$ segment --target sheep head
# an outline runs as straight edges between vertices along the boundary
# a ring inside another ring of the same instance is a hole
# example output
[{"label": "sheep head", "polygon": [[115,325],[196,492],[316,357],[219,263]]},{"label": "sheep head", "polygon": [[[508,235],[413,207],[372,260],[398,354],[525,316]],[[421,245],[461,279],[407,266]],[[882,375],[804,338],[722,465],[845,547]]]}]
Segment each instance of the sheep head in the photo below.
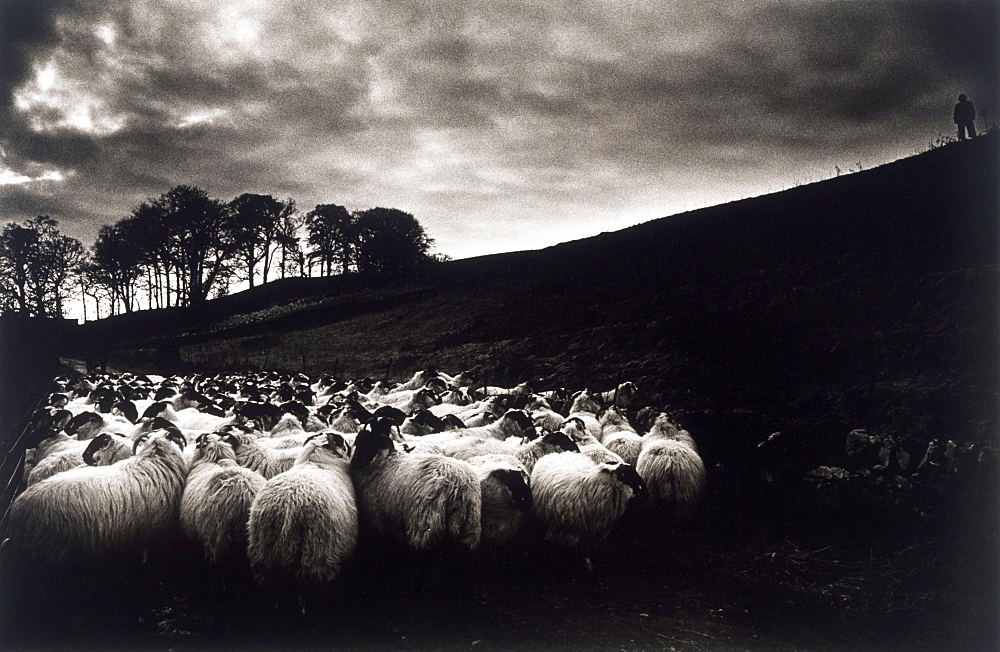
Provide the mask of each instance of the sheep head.
[{"label": "sheep head", "polygon": [[82,457],[85,463],[90,466],[94,466],[98,464],[97,456],[98,452],[110,446],[112,439],[111,435],[107,433],[102,433],[92,439],[83,453]]},{"label": "sheep head", "polygon": [[366,468],[383,451],[390,453],[396,451],[391,436],[391,431],[393,424],[389,419],[379,417],[372,420],[358,433],[351,462],[352,468],[359,469]]},{"label": "sheep head", "polygon": [[616,479],[629,487],[633,493],[633,499],[637,501],[642,501],[646,496],[648,492],[645,482],[632,465],[628,464],[620,464],[615,467],[607,467],[602,469],[602,471],[611,473]]},{"label": "sheep head", "polygon": [[526,512],[530,511],[533,505],[533,499],[527,475],[523,470],[510,468],[502,468],[491,471],[490,476],[496,479],[508,488],[511,494],[511,499],[514,507],[520,511]]},{"label": "sheep head", "polygon": [[551,446],[558,450],[566,452],[580,452],[578,444],[568,435],[560,430],[556,432],[545,432],[540,441],[547,446]]}]

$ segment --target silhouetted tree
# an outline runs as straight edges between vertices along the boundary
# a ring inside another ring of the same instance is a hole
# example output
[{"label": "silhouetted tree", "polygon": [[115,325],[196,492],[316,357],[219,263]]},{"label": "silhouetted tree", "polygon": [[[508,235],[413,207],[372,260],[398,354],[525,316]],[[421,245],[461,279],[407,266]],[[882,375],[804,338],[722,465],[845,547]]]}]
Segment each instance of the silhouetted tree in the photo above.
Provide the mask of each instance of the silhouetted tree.
[{"label": "silhouetted tree", "polygon": [[80,242],[59,232],[57,221],[48,216],[38,216],[22,224],[8,223],[0,234],[0,306],[5,311],[13,311],[25,316],[63,316],[63,300],[70,291],[73,270],[83,255],[83,247]]},{"label": "silhouetted tree", "polygon": [[284,202],[285,209],[278,220],[275,241],[280,254],[279,270],[281,278],[286,278],[290,272],[297,269],[299,276],[305,276],[305,261],[299,237],[299,232],[304,225],[306,218],[297,211],[294,200],[290,198]]},{"label": "silhouetted tree", "polygon": [[237,253],[245,270],[250,287],[255,285],[255,271],[258,264],[262,264],[262,282],[266,284],[272,260],[272,245],[277,244],[282,224],[295,210],[293,201],[282,202],[269,195],[244,193],[228,204],[231,211],[233,240]]},{"label": "silhouetted tree", "polygon": [[205,301],[214,289],[219,289],[231,274],[230,264],[236,245],[229,213],[224,203],[209,197],[205,191],[193,186],[179,185],[150,202],[164,212],[162,217],[170,223],[170,239],[173,245],[179,277],[183,281],[182,302],[187,305],[196,305]]},{"label": "silhouetted tree", "polygon": [[90,284],[105,289],[110,298],[111,314],[115,314],[119,305],[126,314],[134,309],[134,302],[136,282],[142,272],[143,252],[134,244],[143,225],[134,218],[126,218],[111,225],[102,226],[92,249],[90,262],[83,268]]},{"label": "silhouetted tree", "polygon": [[412,270],[420,264],[428,260],[428,252],[433,242],[413,215],[397,209],[373,208],[356,214],[357,244],[357,264],[359,272],[374,273],[404,273]]},{"label": "silhouetted tree", "polygon": [[350,269],[355,250],[356,232],[354,217],[344,206],[329,204],[320,204],[307,214],[308,244],[314,249],[310,254],[311,259],[320,263],[322,275],[333,275],[337,269],[341,273],[347,273]]}]

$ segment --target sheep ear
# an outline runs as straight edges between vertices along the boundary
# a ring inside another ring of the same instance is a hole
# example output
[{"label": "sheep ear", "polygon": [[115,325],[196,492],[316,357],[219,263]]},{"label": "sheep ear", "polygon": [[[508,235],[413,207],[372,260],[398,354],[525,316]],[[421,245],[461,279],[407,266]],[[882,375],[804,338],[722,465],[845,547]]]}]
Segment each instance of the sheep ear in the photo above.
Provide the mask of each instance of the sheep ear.
[{"label": "sheep ear", "polygon": [[143,433],[135,439],[133,446],[133,456],[137,452],[139,447],[149,439],[149,433]]}]

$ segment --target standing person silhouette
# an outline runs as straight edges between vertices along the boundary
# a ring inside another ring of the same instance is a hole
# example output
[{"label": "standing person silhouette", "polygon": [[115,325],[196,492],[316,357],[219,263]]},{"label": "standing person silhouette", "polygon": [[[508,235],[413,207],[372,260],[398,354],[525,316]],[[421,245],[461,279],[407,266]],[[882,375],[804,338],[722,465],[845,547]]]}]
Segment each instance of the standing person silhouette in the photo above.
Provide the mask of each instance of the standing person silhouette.
[{"label": "standing person silhouette", "polygon": [[967,131],[969,138],[976,137],[976,131],[974,125],[976,114],[975,108],[972,102],[967,99],[966,95],[960,94],[958,97],[959,102],[955,105],[954,112],[954,121],[958,127],[958,136],[959,140],[965,140]]}]

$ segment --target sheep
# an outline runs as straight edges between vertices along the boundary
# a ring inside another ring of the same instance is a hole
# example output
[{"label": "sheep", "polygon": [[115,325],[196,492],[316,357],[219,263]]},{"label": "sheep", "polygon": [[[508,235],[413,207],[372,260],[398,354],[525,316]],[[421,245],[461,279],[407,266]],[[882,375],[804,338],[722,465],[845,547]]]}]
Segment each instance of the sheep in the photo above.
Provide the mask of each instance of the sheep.
[{"label": "sheep", "polygon": [[480,544],[483,549],[494,550],[508,546],[515,538],[520,530],[526,514],[532,508],[532,496],[529,484],[529,472],[512,455],[494,454],[474,457],[467,460],[479,476],[481,492],[481,533]]},{"label": "sheep", "polygon": [[392,395],[381,396],[379,400],[382,404],[391,406],[400,410],[408,415],[420,409],[424,409],[440,404],[440,400],[435,392],[426,387],[415,390],[410,390]]},{"label": "sheep", "polygon": [[508,388],[493,386],[485,386],[474,389],[473,395],[477,398],[484,398],[490,396],[526,396],[532,394],[532,389],[530,381],[525,381],[512,388]]},{"label": "sheep", "polygon": [[8,535],[12,547],[41,562],[58,563],[77,553],[101,554],[122,551],[165,534],[176,526],[186,470],[179,443],[172,439],[173,433],[157,432],[146,441],[133,457],[108,466],[87,466],[72,469],[51,477],[25,490],[11,505]]},{"label": "sheep", "polygon": [[440,380],[439,374],[435,369],[428,369],[417,371],[409,380],[399,385],[390,391],[397,392],[418,389],[426,385],[428,381],[435,379]]},{"label": "sheep", "polygon": [[590,566],[587,550],[605,539],[625,512],[632,499],[640,500],[645,496],[646,488],[642,479],[632,466],[619,462],[597,464],[584,454],[567,452],[543,456],[535,465],[530,478],[534,504],[533,513],[541,528],[542,538],[558,545],[581,549],[588,570]]},{"label": "sheep", "polygon": [[104,418],[99,414],[95,412],[81,412],[72,417],[64,426],[63,431],[79,440],[88,440],[97,435],[104,426]]},{"label": "sheep", "polygon": [[458,432],[467,437],[483,437],[503,440],[513,437],[525,437],[529,432],[533,435],[533,429],[534,425],[530,416],[523,410],[509,410],[495,422],[479,427],[469,427]]},{"label": "sheep", "polygon": [[455,389],[464,388],[475,384],[476,380],[475,374],[472,372],[467,370],[460,372],[454,376],[450,376],[443,372],[438,371],[438,376],[444,380],[450,388]]},{"label": "sheep", "polygon": [[638,391],[637,385],[631,381],[626,381],[618,385],[615,389],[598,393],[597,397],[606,405],[612,406],[624,409],[630,405]]},{"label": "sheep", "polygon": [[562,452],[580,452],[579,446],[563,432],[546,432],[539,438],[519,446],[514,455],[530,474],[538,460],[547,455]]},{"label": "sheep", "polygon": [[44,457],[36,463],[27,476],[27,486],[32,486],[53,475],[82,465],[97,466],[106,466],[132,456],[133,443],[122,436],[103,433],[92,439],[81,442],[70,440],[74,445]]},{"label": "sheep", "polygon": [[441,455],[397,452],[390,436],[391,422],[377,418],[358,434],[351,463],[361,519],[373,533],[400,541],[413,550],[426,550],[451,544],[473,550],[478,546],[481,535],[481,487],[476,473],[468,463]]},{"label": "sheep", "polygon": [[220,563],[246,551],[247,542],[247,524],[252,503],[266,481],[259,473],[237,465],[232,447],[215,434],[206,433],[197,438],[196,449],[181,500],[179,518],[182,530],[189,539],[202,544],[206,558],[212,563]]},{"label": "sheep", "polygon": [[637,471],[649,487],[650,495],[649,508],[664,511],[683,520],[689,519],[700,502],[707,482],[706,469],[687,431],[680,430],[665,413],[657,417],[653,427],[643,439],[643,444],[636,466]]},{"label": "sheep", "polygon": [[268,480],[253,502],[248,523],[248,556],[255,579],[260,584],[278,580],[291,580],[299,584],[324,585],[335,579],[343,563],[356,551],[358,540],[358,512],[349,465],[351,448],[340,435],[330,433],[311,436],[291,469]]},{"label": "sheep", "polygon": [[240,465],[260,473],[265,479],[269,479],[291,468],[296,458],[301,452],[301,448],[274,449],[265,446],[260,443],[257,436],[249,433],[235,432],[230,431],[223,435],[223,441],[232,446],[236,456],[236,461]]},{"label": "sheep", "polygon": [[451,404],[439,404],[429,408],[436,416],[443,417],[448,414],[454,414],[464,421],[470,416],[482,413],[485,409],[497,417],[503,416],[507,409],[507,404],[506,397],[502,396],[491,396],[486,399],[462,406]]},{"label": "sheep", "polygon": [[636,465],[643,441],[642,437],[638,434],[618,408],[611,407],[599,416],[602,427],[602,442],[605,447],[621,456],[625,462],[634,466]]},{"label": "sheep", "polygon": [[467,428],[478,428],[493,424],[497,421],[497,417],[490,411],[484,411],[477,414],[467,416],[463,418],[463,422]]},{"label": "sheep", "polygon": [[547,400],[542,396],[535,394],[529,400],[525,408],[531,415],[534,423],[536,427],[551,431],[557,431],[565,420],[564,416],[554,411]]},{"label": "sheep", "polygon": [[589,433],[599,441],[602,439],[602,427],[596,415],[601,411],[601,406],[597,399],[589,391],[585,389],[574,397],[567,419],[575,417],[581,420]]},{"label": "sheep", "polygon": [[440,398],[442,404],[451,404],[460,406],[464,406],[473,402],[472,398],[465,387],[461,387],[457,388],[452,388],[440,394],[439,398]]},{"label": "sheep", "polygon": [[422,443],[440,446],[446,455],[455,456],[457,452],[479,446],[485,441],[489,440],[502,441],[511,438],[518,440],[533,429],[530,417],[522,410],[511,410],[495,423],[485,426],[432,434],[421,437]]},{"label": "sheep", "polygon": [[444,431],[446,428],[446,424],[442,419],[435,416],[430,411],[425,409],[417,412],[413,415],[405,420],[400,427],[400,432],[406,435],[419,436]]}]

